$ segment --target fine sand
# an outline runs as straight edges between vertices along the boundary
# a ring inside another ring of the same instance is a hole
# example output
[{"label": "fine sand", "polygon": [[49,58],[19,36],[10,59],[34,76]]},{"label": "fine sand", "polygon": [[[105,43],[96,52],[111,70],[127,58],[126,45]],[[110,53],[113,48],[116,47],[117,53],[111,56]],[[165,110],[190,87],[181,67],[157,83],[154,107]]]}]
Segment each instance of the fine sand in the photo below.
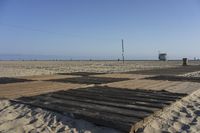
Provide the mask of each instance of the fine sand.
[{"label": "fine sand", "polygon": [[73,116],[66,115],[62,115],[58,113],[53,112],[44,110],[43,109],[31,107],[27,105],[22,104],[12,103],[10,101],[6,100],[1,100],[0,103],[0,132],[3,133],[25,133],[29,132],[34,133],[53,133],[57,132],[62,133],[120,133],[120,132],[113,129],[108,128],[104,127],[99,127],[92,124],[83,120],[74,119]]},{"label": "fine sand", "polygon": [[[27,105],[15,103],[11,103],[10,101],[6,100],[0,100],[0,132],[8,132],[12,133],[17,132],[51,132],[57,132],[76,133],[80,132],[81,133],[119,133],[119,131],[113,129],[102,127],[96,126],[90,123],[83,120],[78,120],[73,118],[73,116],[67,115],[63,115],[53,112],[45,110],[38,108],[31,107]],[[154,133],[169,132],[173,133],[180,132],[187,132],[195,133],[200,132],[200,90],[199,90],[172,105],[159,114],[150,121],[147,124],[144,129],[139,129],[138,133]]]},{"label": "fine sand", "polygon": [[196,133],[200,132],[200,90],[199,90],[184,98],[180,101],[175,103],[160,114],[152,120],[146,125],[144,129],[139,129],[141,130],[137,132],[152,133],[159,133],[164,132],[177,133]]},{"label": "fine sand", "polygon": [[193,72],[181,75],[178,76],[189,77],[200,77],[200,71],[196,71],[198,72]]},{"label": "fine sand", "polygon": [[[122,62],[114,61],[0,61],[0,77],[9,77],[24,76],[41,75],[45,75],[57,73],[81,72],[104,72],[108,73],[117,72],[122,72],[133,71],[151,69],[158,68],[162,68],[177,67],[181,65],[183,61],[169,61],[165,62],[159,61],[126,61],[124,65]],[[198,61],[189,61],[190,65],[196,65],[200,64]]]},{"label": "fine sand", "polygon": [[[75,119],[72,115],[68,114],[65,115],[38,108],[32,107],[24,104],[12,103],[8,100],[0,100],[0,132],[7,133],[7,132],[11,133],[32,132],[32,133],[39,132],[46,132],[44,133],[52,132],[77,133],[75,132],[86,133],[115,133],[120,132],[113,129],[97,126],[93,124],[83,120],[79,120]],[[82,71],[87,72],[107,72],[105,73],[120,72],[133,71],[156,68],[176,67],[181,65],[181,61],[170,61],[166,62],[150,61],[127,61],[124,66],[121,62],[113,61],[69,61],[12,61],[0,61],[0,77],[32,76],[33,75],[45,75],[57,73],[68,72],[78,72]],[[188,132],[195,133],[200,132],[200,90],[199,90],[180,101],[176,103],[171,106],[157,117],[156,117],[147,124],[144,129],[140,129],[138,132],[152,133],[169,132],[175,133],[178,132]],[[143,78],[144,75],[140,76],[136,75],[124,74],[115,74],[114,77],[119,77],[124,76],[133,79],[138,79]],[[200,72],[194,72],[179,76],[195,77],[199,77]],[[200,63],[198,62],[191,62],[192,66]],[[106,74],[107,78],[114,75]],[[187,89],[189,89],[188,86],[183,86]],[[33,83],[43,82],[41,81],[37,81]],[[30,78],[39,78],[34,76]],[[41,79],[47,78],[45,77]]]}]

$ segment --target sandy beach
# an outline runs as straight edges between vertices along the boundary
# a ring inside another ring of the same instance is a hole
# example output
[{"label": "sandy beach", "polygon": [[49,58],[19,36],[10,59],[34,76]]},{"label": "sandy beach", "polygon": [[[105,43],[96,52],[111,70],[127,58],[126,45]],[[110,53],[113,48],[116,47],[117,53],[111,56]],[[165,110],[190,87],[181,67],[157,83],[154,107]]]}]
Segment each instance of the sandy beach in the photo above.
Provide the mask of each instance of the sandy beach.
[{"label": "sandy beach", "polygon": [[174,104],[152,120],[145,126],[145,128],[137,132],[152,133],[156,133],[167,132],[174,133],[179,132],[184,133],[182,132],[189,133],[196,133],[200,131],[200,89],[192,94],[184,98],[180,101],[175,103]]},{"label": "sandy beach", "polygon": [[[77,133],[120,133],[121,131],[115,129],[99,126],[87,121],[79,119],[75,119],[72,114],[63,114],[57,113],[47,110],[23,104],[12,102],[3,98],[0,102],[0,132],[4,133],[25,132],[45,132],[54,133],[58,132]],[[144,78],[144,75],[136,76],[138,75],[118,74],[110,74],[116,72],[122,72],[133,71],[156,68],[175,67],[180,66],[180,62],[170,61],[172,62],[151,62],[148,67],[149,62],[143,62],[137,61],[135,62],[127,62],[126,66],[113,62],[47,62],[6,62],[0,62],[0,77],[7,77],[34,76],[29,79],[37,79],[44,80],[52,77],[50,76],[45,78],[45,75],[63,72],[67,72],[67,73],[80,71],[99,72],[103,72],[110,73],[104,76],[107,77],[124,77],[129,78],[133,80],[136,79]],[[200,90],[197,90],[188,96],[179,101],[174,103],[145,125],[136,132],[141,133],[152,133],[171,132],[169,133],[184,132],[195,133],[200,131]],[[185,74],[178,76],[191,77],[199,77],[199,72],[193,72]],[[59,83],[60,87],[64,87],[67,85]],[[44,75],[44,76],[38,77],[32,75]],[[35,84],[43,81],[32,82]],[[194,65],[198,64],[198,62],[193,62]],[[58,75],[53,78],[59,78]],[[101,77],[104,75],[96,75]],[[60,77],[66,77],[65,75]],[[119,83],[118,83],[120,87],[120,81]],[[44,87],[46,86],[44,83]],[[45,90],[42,91],[46,92]]]},{"label": "sandy beach", "polygon": [[[183,61],[169,61],[165,62],[153,61],[126,61],[124,65],[122,62],[114,61],[0,61],[0,77],[11,77],[22,76],[41,75],[45,75],[57,73],[62,73],[79,72],[83,71],[84,72],[104,72],[108,73],[117,72],[121,72],[134,71],[150,69],[161,68],[177,67],[181,65]],[[196,65],[200,64],[198,61],[190,61],[191,66],[192,65]]]},{"label": "sandy beach", "polygon": [[34,132],[49,133],[54,133],[58,132],[67,133],[100,133],[104,132],[115,133],[120,133],[120,132],[113,129],[111,129],[104,127],[100,127],[96,126],[93,124],[83,120],[74,119],[73,116],[65,115],[41,109],[42,108],[37,108],[28,106],[23,104],[13,103],[7,100],[1,100],[0,103],[0,132],[5,133],[12,133],[17,132],[22,133],[27,132],[36,133]]},{"label": "sandy beach", "polygon": [[200,133],[200,28],[200,1],[196,0],[144,0],[66,0],[0,0],[0,133]]},{"label": "sandy beach", "polygon": [[[0,132],[4,133],[25,132],[41,132],[48,133],[46,132],[53,133],[57,132],[76,133],[100,133],[104,132],[109,133],[120,133],[120,131],[113,129],[97,126],[87,121],[74,119],[73,116],[61,114],[49,111],[39,108],[31,107],[23,104],[13,103],[7,100],[0,100]],[[158,133],[167,132],[174,133],[179,132],[196,133],[200,131],[200,89],[192,94],[177,102],[172,105],[163,112],[148,123],[143,129],[139,129],[137,133]]]}]

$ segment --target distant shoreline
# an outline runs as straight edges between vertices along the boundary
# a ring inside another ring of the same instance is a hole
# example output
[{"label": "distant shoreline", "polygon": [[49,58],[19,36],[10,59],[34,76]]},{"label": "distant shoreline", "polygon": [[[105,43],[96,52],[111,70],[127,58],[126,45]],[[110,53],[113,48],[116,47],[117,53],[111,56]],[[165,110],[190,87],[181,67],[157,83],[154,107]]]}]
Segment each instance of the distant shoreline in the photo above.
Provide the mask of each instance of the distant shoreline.
[{"label": "distant shoreline", "polygon": [[[43,60],[39,59],[31,60],[22,60],[24,59],[17,60],[19,59],[13,60],[8,60],[4,59],[6,60],[0,60],[1,61],[114,61],[118,62],[118,60],[97,60],[99,59],[93,60],[85,60],[87,59],[78,60],[74,59],[76,60],[65,60],[55,59]],[[148,59],[144,60],[124,60],[127,61],[158,61],[160,60],[153,60]],[[175,59],[173,60],[161,61],[160,62],[175,61],[183,61],[180,59]],[[194,60],[190,59],[192,60],[188,59],[191,61],[200,61],[200,60]],[[119,60],[120,63],[122,60]]]}]

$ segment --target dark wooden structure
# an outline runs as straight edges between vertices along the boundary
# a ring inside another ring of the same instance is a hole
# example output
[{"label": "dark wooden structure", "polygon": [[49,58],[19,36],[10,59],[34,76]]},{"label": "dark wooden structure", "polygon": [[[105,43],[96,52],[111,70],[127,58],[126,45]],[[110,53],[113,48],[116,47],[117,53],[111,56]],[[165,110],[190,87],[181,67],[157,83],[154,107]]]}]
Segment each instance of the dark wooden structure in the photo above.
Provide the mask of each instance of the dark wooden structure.
[{"label": "dark wooden structure", "polygon": [[47,80],[49,81],[58,82],[67,83],[71,83],[86,84],[103,84],[107,83],[116,82],[127,80],[129,80],[129,78],[117,78],[101,77],[97,77],[87,76],[83,76],[81,77],[65,78],[61,79],[57,79]]},{"label": "dark wooden structure", "polygon": [[108,127],[117,129],[124,132],[133,132],[137,130],[152,116],[157,112],[161,111],[162,109],[185,96],[186,94],[173,93],[165,91],[157,91],[137,89],[132,90],[128,89],[113,88],[104,86],[105,87],[99,86],[91,87],[54,92],[30,97],[23,97],[15,100],[14,102],[18,102],[54,111],[65,114],[73,114],[72,116],[79,119],[83,119],[94,123],[94,124]]}]

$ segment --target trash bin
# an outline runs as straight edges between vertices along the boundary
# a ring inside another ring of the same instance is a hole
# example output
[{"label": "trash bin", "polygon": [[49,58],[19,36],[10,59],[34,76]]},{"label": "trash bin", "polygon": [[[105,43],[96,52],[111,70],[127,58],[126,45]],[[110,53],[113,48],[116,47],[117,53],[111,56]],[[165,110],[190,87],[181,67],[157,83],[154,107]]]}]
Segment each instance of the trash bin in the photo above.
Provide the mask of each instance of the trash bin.
[{"label": "trash bin", "polygon": [[187,66],[188,64],[188,59],[187,58],[183,58],[183,66]]}]

